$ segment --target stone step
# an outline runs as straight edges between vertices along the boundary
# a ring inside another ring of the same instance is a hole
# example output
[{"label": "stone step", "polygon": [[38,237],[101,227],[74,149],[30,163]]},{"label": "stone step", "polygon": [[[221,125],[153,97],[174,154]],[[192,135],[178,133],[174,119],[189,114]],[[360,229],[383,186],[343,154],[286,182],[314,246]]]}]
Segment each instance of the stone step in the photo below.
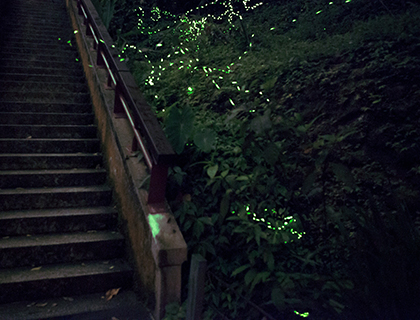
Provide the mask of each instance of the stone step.
[{"label": "stone step", "polygon": [[42,154],[26,153],[18,154],[8,154],[0,154],[0,170],[48,169],[94,168],[101,167],[102,163],[102,155],[99,153],[68,153],[62,154],[58,153]]},{"label": "stone step", "polygon": [[7,21],[7,20],[2,23],[3,27],[10,32],[16,33],[20,33],[22,31],[31,30],[35,33],[42,34],[43,30],[43,23],[45,26],[45,32],[59,32],[60,30],[67,29],[68,25],[68,21],[64,21],[64,23],[56,23],[56,24],[48,22],[48,17],[41,18],[37,20],[30,18],[32,17],[27,15],[22,17],[22,21],[17,22],[16,20],[11,21]]},{"label": "stone step", "polygon": [[16,170],[0,171],[0,189],[27,188],[56,187],[63,187],[84,186],[105,184],[107,175],[105,169],[68,169],[66,170]]},{"label": "stone step", "polygon": [[[83,66],[75,60],[71,60],[51,61],[44,59],[38,59],[35,57],[27,59],[24,57],[19,56],[18,59],[14,58],[2,59],[2,65],[15,68],[17,67],[22,68],[70,68],[68,69],[75,68],[80,68]],[[8,80],[7,78],[3,80]],[[3,83],[6,84],[8,83]]]},{"label": "stone step", "polygon": [[[43,75],[31,74],[19,73],[21,74],[16,73],[2,74],[0,69],[0,79],[6,79],[9,81],[26,83],[27,82],[38,82],[43,83],[47,85],[57,83],[64,84],[62,83],[75,84],[81,84],[85,83],[85,78],[81,75],[77,76],[67,75],[66,76],[60,75]],[[2,101],[6,101],[4,98]]]},{"label": "stone step", "polygon": [[90,261],[74,263],[39,266],[35,268],[30,267],[16,268],[0,270],[0,304],[8,303],[18,301],[35,299],[44,299],[88,294],[102,292],[104,293],[113,288],[130,288],[132,280],[132,268],[124,261],[119,259],[113,260]]},{"label": "stone step", "polygon": [[34,53],[34,50],[30,48],[20,47],[0,47],[0,55],[6,55],[19,57],[20,54],[29,55],[27,54],[32,54],[49,55],[47,54],[61,55],[64,57],[71,59],[71,58],[75,57],[76,53],[75,49],[71,46],[70,45],[67,49],[63,50],[60,50],[60,52],[51,52],[51,50],[47,47],[41,48],[35,51]]},{"label": "stone step", "polygon": [[70,297],[63,297],[54,299],[38,300],[31,300],[8,304],[0,305],[0,313],[2,316],[2,320],[27,320],[52,319],[59,320],[109,320],[113,319],[124,320],[151,320],[153,319],[148,310],[138,302],[135,293],[129,290],[120,290],[109,302],[106,298],[106,292],[94,294]]},{"label": "stone step", "polygon": [[45,45],[49,45],[51,43],[63,42],[66,43],[70,40],[73,42],[73,33],[68,32],[66,36],[60,36],[64,34],[62,31],[59,36],[55,34],[45,35],[44,33],[40,34],[34,34],[30,37],[28,37],[24,34],[15,33],[11,32],[11,33],[6,34],[4,38],[7,41],[17,42],[24,41],[30,43],[36,43],[40,44],[41,43]]},{"label": "stone step", "polygon": [[[15,30],[9,27],[4,29],[3,41],[6,42],[9,40],[13,42],[25,41],[30,42],[34,42],[39,41],[39,43],[49,43],[58,41],[67,43],[70,40],[74,47],[74,34],[69,30],[64,31],[66,32],[56,30],[48,31],[47,29],[42,31],[43,32],[35,33],[30,26],[25,29]],[[54,54],[53,52],[49,54]]]},{"label": "stone step", "polygon": [[[63,25],[59,26],[52,24],[45,24],[45,28],[42,24],[43,22],[43,19],[36,21],[30,20],[26,23],[19,23],[17,24],[15,20],[11,21],[4,21],[2,24],[5,29],[16,34],[25,33],[29,34],[30,31],[37,34],[58,34],[63,33]],[[23,18],[25,19],[29,19],[29,16]],[[67,23],[65,23],[64,26],[66,28]],[[66,33],[69,31],[65,29]]]},{"label": "stone step", "polygon": [[5,20],[4,26],[11,26],[15,25],[19,27],[32,26],[37,29],[42,30],[42,26],[45,25],[46,28],[56,28],[60,27],[63,28],[67,28],[69,24],[68,19],[63,11],[54,11],[46,10],[38,14],[29,14],[21,10],[14,10],[13,14],[15,20]]},{"label": "stone step", "polygon": [[93,124],[94,120],[94,115],[91,113],[55,113],[33,112],[0,112],[0,124],[21,124],[54,125],[89,125]]},{"label": "stone step", "polygon": [[77,152],[86,153],[95,153],[100,151],[100,144],[98,139],[0,139],[0,150],[12,153],[79,153]]},{"label": "stone step", "polygon": [[101,185],[99,186],[69,187],[43,188],[33,188],[25,189],[21,188],[13,189],[4,189],[0,190],[0,211],[23,210],[59,208],[106,206],[111,205],[112,193],[111,189],[105,185]]},{"label": "stone step", "polygon": [[30,48],[34,51],[45,48],[47,46],[51,51],[55,51],[57,50],[61,51],[66,50],[74,50],[72,42],[72,40],[70,39],[56,37],[56,41],[50,42],[48,42],[48,44],[41,42],[36,42],[26,41],[26,39],[21,40],[13,41],[13,39],[7,39],[8,46],[11,48],[18,48],[22,46],[26,48]]},{"label": "stone step", "polygon": [[11,125],[0,125],[0,138],[67,138],[65,139],[72,138],[80,139],[85,138],[95,138],[97,133],[96,127],[93,125],[17,125],[13,124]]},{"label": "stone step", "polygon": [[[52,66],[48,68],[34,67],[29,68],[25,67],[19,67],[3,66],[0,74],[3,79],[8,79],[8,74],[16,74],[39,75],[58,75],[62,77],[66,76],[75,77],[80,77],[84,76],[82,68],[71,68],[73,69],[65,68],[55,68]],[[69,57],[69,61],[71,61],[73,57]]]},{"label": "stone step", "polygon": [[26,210],[4,211],[0,213],[0,237],[31,234],[31,235],[55,233],[78,232],[85,232],[91,230],[115,230],[117,213],[112,207],[80,207],[76,208],[62,208],[38,210]]},{"label": "stone step", "polygon": [[[64,0],[14,0],[8,2],[11,11],[0,20],[0,148],[0,195],[0,319],[11,320],[30,319],[102,320],[114,318],[120,320],[147,320],[152,319],[146,309],[140,308],[134,293],[130,290],[133,286],[133,271],[125,259],[125,240],[118,230],[118,213],[113,207],[112,190],[106,183],[107,175],[102,166],[102,158],[84,72],[78,56],[74,34],[68,17]],[[104,298],[109,289],[121,288],[119,294],[108,301]]]},{"label": "stone step", "polygon": [[42,23],[48,26],[60,26],[58,25],[68,26],[68,21],[62,18],[67,18],[65,14],[61,12],[46,10],[35,12],[31,12],[30,16],[28,13],[19,9],[17,10],[12,10],[10,13],[14,18],[17,22],[16,24],[20,26],[30,24],[38,25],[38,26]]},{"label": "stone step", "polygon": [[88,93],[66,92],[44,91],[0,91],[0,100],[7,101],[27,102],[54,103],[62,102],[79,103],[90,103],[90,96]]},{"label": "stone step", "polygon": [[33,102],[28,103],[20,102],[2,101],[0,105],[0,112],[32,112],[55,113],[92,113],[92,108],[91,104],[81,103],[70,103],[66,102],[58,103],[53,103],[49,102],[45,103],[31,103]]},{"label": "stone step", "polygon": [[[56,53],[54,52],[30,52],[26,54],[25,53],[21,53],[18,55],[13,57],[16,59],[23,60],[39,60],[48,62],[52,63],[57,62],[67,62],[76,61],[78,58],[77,52],[67,52],[66,50],[66,54],[64,56]],[[0,60],[10,59],[11,57],[9,53],[4,53],[0,51]]]},{"label": "stone step", "polygon": [[29,266],[35,267],[43,265],[92,260],[101,260],[121,258],[124,253],[124,237],[119,233],[115,231],[90,231],[82,233],[64,233],[60,234],[13,236],[0,239],[0,251],[2,254],[0,257],[0,268],[13,268]]},{"label": "stone step", "polygon": [[29,112],[0,112],[0,124],[8,124],[21,125],[25,124],[42,125],[88,125],[93,124],[94,120],[94,115],[91,113],[84,113],[80,114],[74,113],[66,114],[68,113],[47,113],[35,112],[37,113]]},{"label": "stone step", "polygon": [[12,91],[31,92],[48,91],[53,92],[76,93],[88,93],[86,83],[70,83],[62,81],[63,82],[49,82],[45,83],[41,81],[0,81],[0,86],[2,89],[2,91]]}]

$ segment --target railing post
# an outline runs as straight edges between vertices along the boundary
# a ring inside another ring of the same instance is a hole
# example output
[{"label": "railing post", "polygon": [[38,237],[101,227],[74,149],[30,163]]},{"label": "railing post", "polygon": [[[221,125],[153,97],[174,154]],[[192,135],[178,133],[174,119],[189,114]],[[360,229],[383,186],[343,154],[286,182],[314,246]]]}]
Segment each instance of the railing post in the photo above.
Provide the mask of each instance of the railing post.
[{"label": "railing post", "polygon": [[188,287],[187,312],[186,316],[186,320],[200,320],[201,318],[203,303],[204,295],[205,277],[207,266],[207,262],[201,255],[197,254],[193,254],[191,263],[189,280]]},{"label": "railing post", "polygon": [[163,202],[165,201],[166,184],[168,171],[168,165],[160,164],[154,164],[151,169],[151,173],[149,189],[148,203],[151,204]]},{"label": "railing post", "polygon": [[121,90],[119,82],[118,81],[115,87],[115,91],[114,108],[113,113],[114,111],[114,116],[117,118],[122,118],[126,117],[124,108],[122,104],[121,97]]},{"label": "railing post", "polygon": [[77,0],[77,4],[78,12],[79,15],[83,15],[83,12],[81,6],[81,0]]},{"label": "railing post", "polygon": [[[104,59],[102,56],[103,49],[103,45],[99,40],[99,42],[96,49],[97,51],[97,66],[103,68],[107,67],[106,66]],[[109,69],[108,72],[109,73]],[[109,74],[108,75],[109,78]],[[95,41],[94,42],[95,44]]]},{"label": "railing post", "polygon": [[[90,28],[90,24],[88,18],[85,18],[86,31],[86,35],[89,36],[93,36],[92,32]],[[95,40],[94,42],[94,49],[95,47]]]}]

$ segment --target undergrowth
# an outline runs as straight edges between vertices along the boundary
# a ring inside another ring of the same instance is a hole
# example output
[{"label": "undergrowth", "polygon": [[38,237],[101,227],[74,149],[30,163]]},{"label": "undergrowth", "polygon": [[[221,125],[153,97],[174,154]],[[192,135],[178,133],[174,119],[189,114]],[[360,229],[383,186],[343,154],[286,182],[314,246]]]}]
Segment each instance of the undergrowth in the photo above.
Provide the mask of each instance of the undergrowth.
[{"label": "undergrowth", "polygon": [[[417,299],[420,293],[420,274],[416,267],[420,252],[419,223],[420,168],[417,159],[420,149],[419,139],[420,10],[417,3],[407,1],[266,1],[206,1],[182,14],[148,3],[123,0],[115,2],[115,11],[109,29],[124,60],[130,66],[140,88],[155,111],[180,159],[170,173],[167,196],[191,252],[200,253],[208,260],[204,319],[291,319],[305,317],[316,319],[416,319]],[[182,319],[186,304],[171,306],[166,319]]]}]

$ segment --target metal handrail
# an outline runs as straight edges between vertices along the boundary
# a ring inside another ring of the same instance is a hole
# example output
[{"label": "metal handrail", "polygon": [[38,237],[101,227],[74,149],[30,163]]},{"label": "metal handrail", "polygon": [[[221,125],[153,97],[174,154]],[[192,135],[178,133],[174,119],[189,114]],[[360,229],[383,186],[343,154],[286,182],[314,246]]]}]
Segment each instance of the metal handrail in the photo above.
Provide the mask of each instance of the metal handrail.
[{"label": "metal handrail", "polygon": [[164,202],[168,167],[173,165],[175,160],[175,154],[160,125],[156,117],[142,95],[125,63],[118,60],[118,53],[112,46],[112,40],[105,27],[102,23],[91,1],[87,0],[77,0],[78,11],[84,18],[84,23],[86,27],[86,36],[93,36],[93,46],[97,53],[97,66],[105,68],[108,75],[107,86],[115,90],[114,113],[117,117],[127,117],[134,133],[132,147],[132,151],[136,151],[139,146],[143,153],[145,161],[150,170],[150,183],[149,188],[148,203],[152,204]]}]

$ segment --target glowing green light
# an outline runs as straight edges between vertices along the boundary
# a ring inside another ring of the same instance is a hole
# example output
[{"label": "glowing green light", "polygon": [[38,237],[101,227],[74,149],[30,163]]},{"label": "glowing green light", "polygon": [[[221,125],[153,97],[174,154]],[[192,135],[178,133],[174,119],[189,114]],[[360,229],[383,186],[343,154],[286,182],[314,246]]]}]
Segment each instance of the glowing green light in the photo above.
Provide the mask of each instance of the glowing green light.
[{"label": "glowing green light", "polygon": [[294,310],[294,313],[302,317],[306,317],[305,318],[309,316],[309,312],[299,313],[298,311]]},{"label": "glowing green light", "polygon": [[230,103],[234,106],[235,106],[235,104],[232,99],[229,99]]},{"label": "glowing green light", "polygon": [[346,0],[345,3],[348,3],[352,1],[353,0]]},{"label": "glowing green light", "polygon": [[275,30],[275,27],[271,27],[273,28],[270,28],[270,31]]},{"label": "glowing green light", "polygon": [[216,87],[216,88],[220,90],[220,86],[213,80],[212,81]]},{"label": "glowing green light", "polygon": [[319,10],[319,11],[315,13],[318,14],[322,12],[322,10]]},{"label": "glowing green light", "polygon": [[298,20],[294,19],[293,18],[292,22],[296,22]]},{"label": "glowing green light", "polygon": [[193,94],[194,89],[192,87],[188,87],[187,91],[188,89],[188,93],[189,95]]},{"label": "glowing green light", "polygon": [[58,38],[59,42],[61,39],[62,38]]},{"label": "glowing green light", "polygon": [[156,237],[160,232],[160,227],[159,225],[160,221],[164,219],[164,215],[162,214],[149,214],[148,219],[152,234],[153,238],[157,238]]}]

